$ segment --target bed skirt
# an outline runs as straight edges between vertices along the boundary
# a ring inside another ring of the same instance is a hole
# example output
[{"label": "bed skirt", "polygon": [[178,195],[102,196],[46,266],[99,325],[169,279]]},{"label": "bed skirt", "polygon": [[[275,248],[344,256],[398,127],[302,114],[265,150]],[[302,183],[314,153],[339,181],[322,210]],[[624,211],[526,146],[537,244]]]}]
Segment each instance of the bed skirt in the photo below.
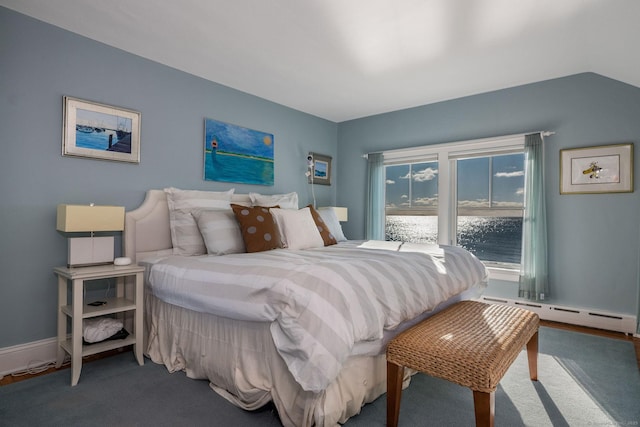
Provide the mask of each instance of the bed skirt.
[{"label": "bed skirt", "polygon": [[[272,400],[284,426],[335,426],[360,412],[363,405],[374,400],[386,392],[386,362],[384,354],[373,356],[351,356],[345,363],[338,377],[323,392],[315,393],[303,390],[296,382],[274,346],[268,323],[239,321],[181,308],[164,302],[157,298],[147,289],[145,296],[145,352],[153,362],[165,365],[170,372],[185,371],[188,377],[196,379],[207,379],[212,389],[236,406],[249,410],[256,410]],[[406,372],[404,387],[408,385],[410,372]]]}]

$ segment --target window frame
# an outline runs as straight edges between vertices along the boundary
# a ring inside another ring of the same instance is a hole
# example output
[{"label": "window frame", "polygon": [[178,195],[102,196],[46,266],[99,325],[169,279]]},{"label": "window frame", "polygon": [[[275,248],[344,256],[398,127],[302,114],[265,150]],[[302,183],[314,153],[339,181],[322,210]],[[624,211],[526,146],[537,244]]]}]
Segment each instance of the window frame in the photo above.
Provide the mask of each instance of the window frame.
[{"label": "window frame", "polygon": [[[392,165],[417,163],[433,161],[438,161],[438,243],[445,245],[456,245],[457,191],[457,165],[456,160],[473,157],[482,157],[518,153],[524,153],[524,134],[513,135],[427,145],[412,148],[384,151],[384,165],[386,174],[386,167]],[[490,274],[490,278],[499,280],[512,281],[518,281],[520,265],[504,265],[492,262],[486,264]],[[384,208],[386,217],[386,199]]]}]

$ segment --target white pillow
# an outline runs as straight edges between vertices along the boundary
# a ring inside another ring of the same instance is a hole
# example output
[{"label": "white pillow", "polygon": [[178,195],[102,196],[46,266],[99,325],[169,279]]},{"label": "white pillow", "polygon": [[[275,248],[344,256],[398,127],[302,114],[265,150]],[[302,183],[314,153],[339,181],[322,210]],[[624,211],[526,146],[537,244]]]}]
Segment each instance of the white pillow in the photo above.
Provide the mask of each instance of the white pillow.
[{"label": "white pillow", "polygon": [[173,253],[179,255],[185,255],[189,256],[206,254],[206,247],[195,220],[191,212],[198,209],[217,209],[219,210],[230,209],[230,202],[234,189],[223,192],[219,192],[192,190],[182,190],[174,188],[164,188],[167,199],[169,211],[170,227],[173,249]]},{"label": "white pillow", "polygon": [[244,243],[238,222],[232,210],[197,210],[192,213],[196,221],[204,241],[208,254],[213,255],[221,255],[246,252]]},{"label": "white pillow", "polygon": [[258,193],[251,193],[250,191],[249,195],[251,199],[253,206],[258,206],[269,207],[278,206],[283,209],[298,209],[298,196],[296,192],[292,192],[287,194],[265,195],[262,195]]},{"label": "white pillow", "polygon": [[330,232],[333,236],[338,242],[342,241],[346,241],[347,239],[344,235],[341,225],[333,208],[334,207],[322,207],[316,209],[322,218],[328,228]]},{"label": "white pillow", "polygon": [[308,207],[299,210],[271,208],[270,211],[278,226],[283,246],[291,250],[306,249],[320,247],[324,247],[324,242]]}]

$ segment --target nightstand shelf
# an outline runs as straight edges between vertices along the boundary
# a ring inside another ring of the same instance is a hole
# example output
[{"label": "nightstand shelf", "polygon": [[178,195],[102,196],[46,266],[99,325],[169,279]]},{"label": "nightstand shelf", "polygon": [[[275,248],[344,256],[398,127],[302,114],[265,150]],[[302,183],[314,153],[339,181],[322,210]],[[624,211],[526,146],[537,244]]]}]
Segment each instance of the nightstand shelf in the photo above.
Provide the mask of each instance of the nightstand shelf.
[{"label": "nightstand shelf", "polygon": [[[121,266],[109,265],[71,268],[63,267],[57,267],[53,269],[58,278],[58,340],[57,367],[61,366],[67,352],[71,357],[71,386],[76,385],[79,380],[82,364],[82,357],[127,346],[133,345],[134,353],[139,365],[143,365],[143,341],[142,337],[143,307],[143,277],[144,267],[136,265]],[[125,328],[129,334],[126,338],[109,340],[91,344],[83,344],[83,319],[93,318],[107,315],[114,315],[124,320]],[[116,297],[101,299],[106,304],[96,306],[88,305],[84,300],[84,286],[86,281],[107,278],[116,278]],[[71,337],[67,336],[67,318],[71,318]],[[72,286],[72,294],[70,303],[68,296],[68,286],[70,282]],[[127,277],[134,279],[124,283]]]},{"label": "nightstand shelf", "polygon": [[[83,345],[81,357],[83,357],[110,350],[136,344],[136,339],[135,335],[131,334],[123,339],[109,340],[89,345]],[[62,348],[73,358],[73,343],[72,339],[68,339],[61,343]]]},{"label": "nightstand shelf", "polygon": [[[106,302],[106,304],[99,306],[91,306],[84,303],[82,318],[89,318],[111,314],[136,309],[135,301],[124,298],[108,298],[100,300]],[[73,316],[73,310],[72,305],[61,306],[62,311],[69,316]]]}]

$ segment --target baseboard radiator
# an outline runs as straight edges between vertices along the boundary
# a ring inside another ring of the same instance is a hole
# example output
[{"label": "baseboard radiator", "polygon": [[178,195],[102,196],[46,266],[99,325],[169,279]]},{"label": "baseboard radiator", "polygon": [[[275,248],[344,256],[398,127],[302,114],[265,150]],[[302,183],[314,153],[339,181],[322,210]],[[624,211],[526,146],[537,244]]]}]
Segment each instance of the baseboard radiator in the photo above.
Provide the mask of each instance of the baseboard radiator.
[{"label": "baseboard radiator", "polygon": [[636,332],[636,324],[637,320],[635,316],[609,313],[586,309],[568,307],[517,300],[486,296],[482,296],[476,300],[488,303],[503,304],[516,306],[531,310],[539,315],[541,319],[606,330],[622,332],[633,336]]}]

